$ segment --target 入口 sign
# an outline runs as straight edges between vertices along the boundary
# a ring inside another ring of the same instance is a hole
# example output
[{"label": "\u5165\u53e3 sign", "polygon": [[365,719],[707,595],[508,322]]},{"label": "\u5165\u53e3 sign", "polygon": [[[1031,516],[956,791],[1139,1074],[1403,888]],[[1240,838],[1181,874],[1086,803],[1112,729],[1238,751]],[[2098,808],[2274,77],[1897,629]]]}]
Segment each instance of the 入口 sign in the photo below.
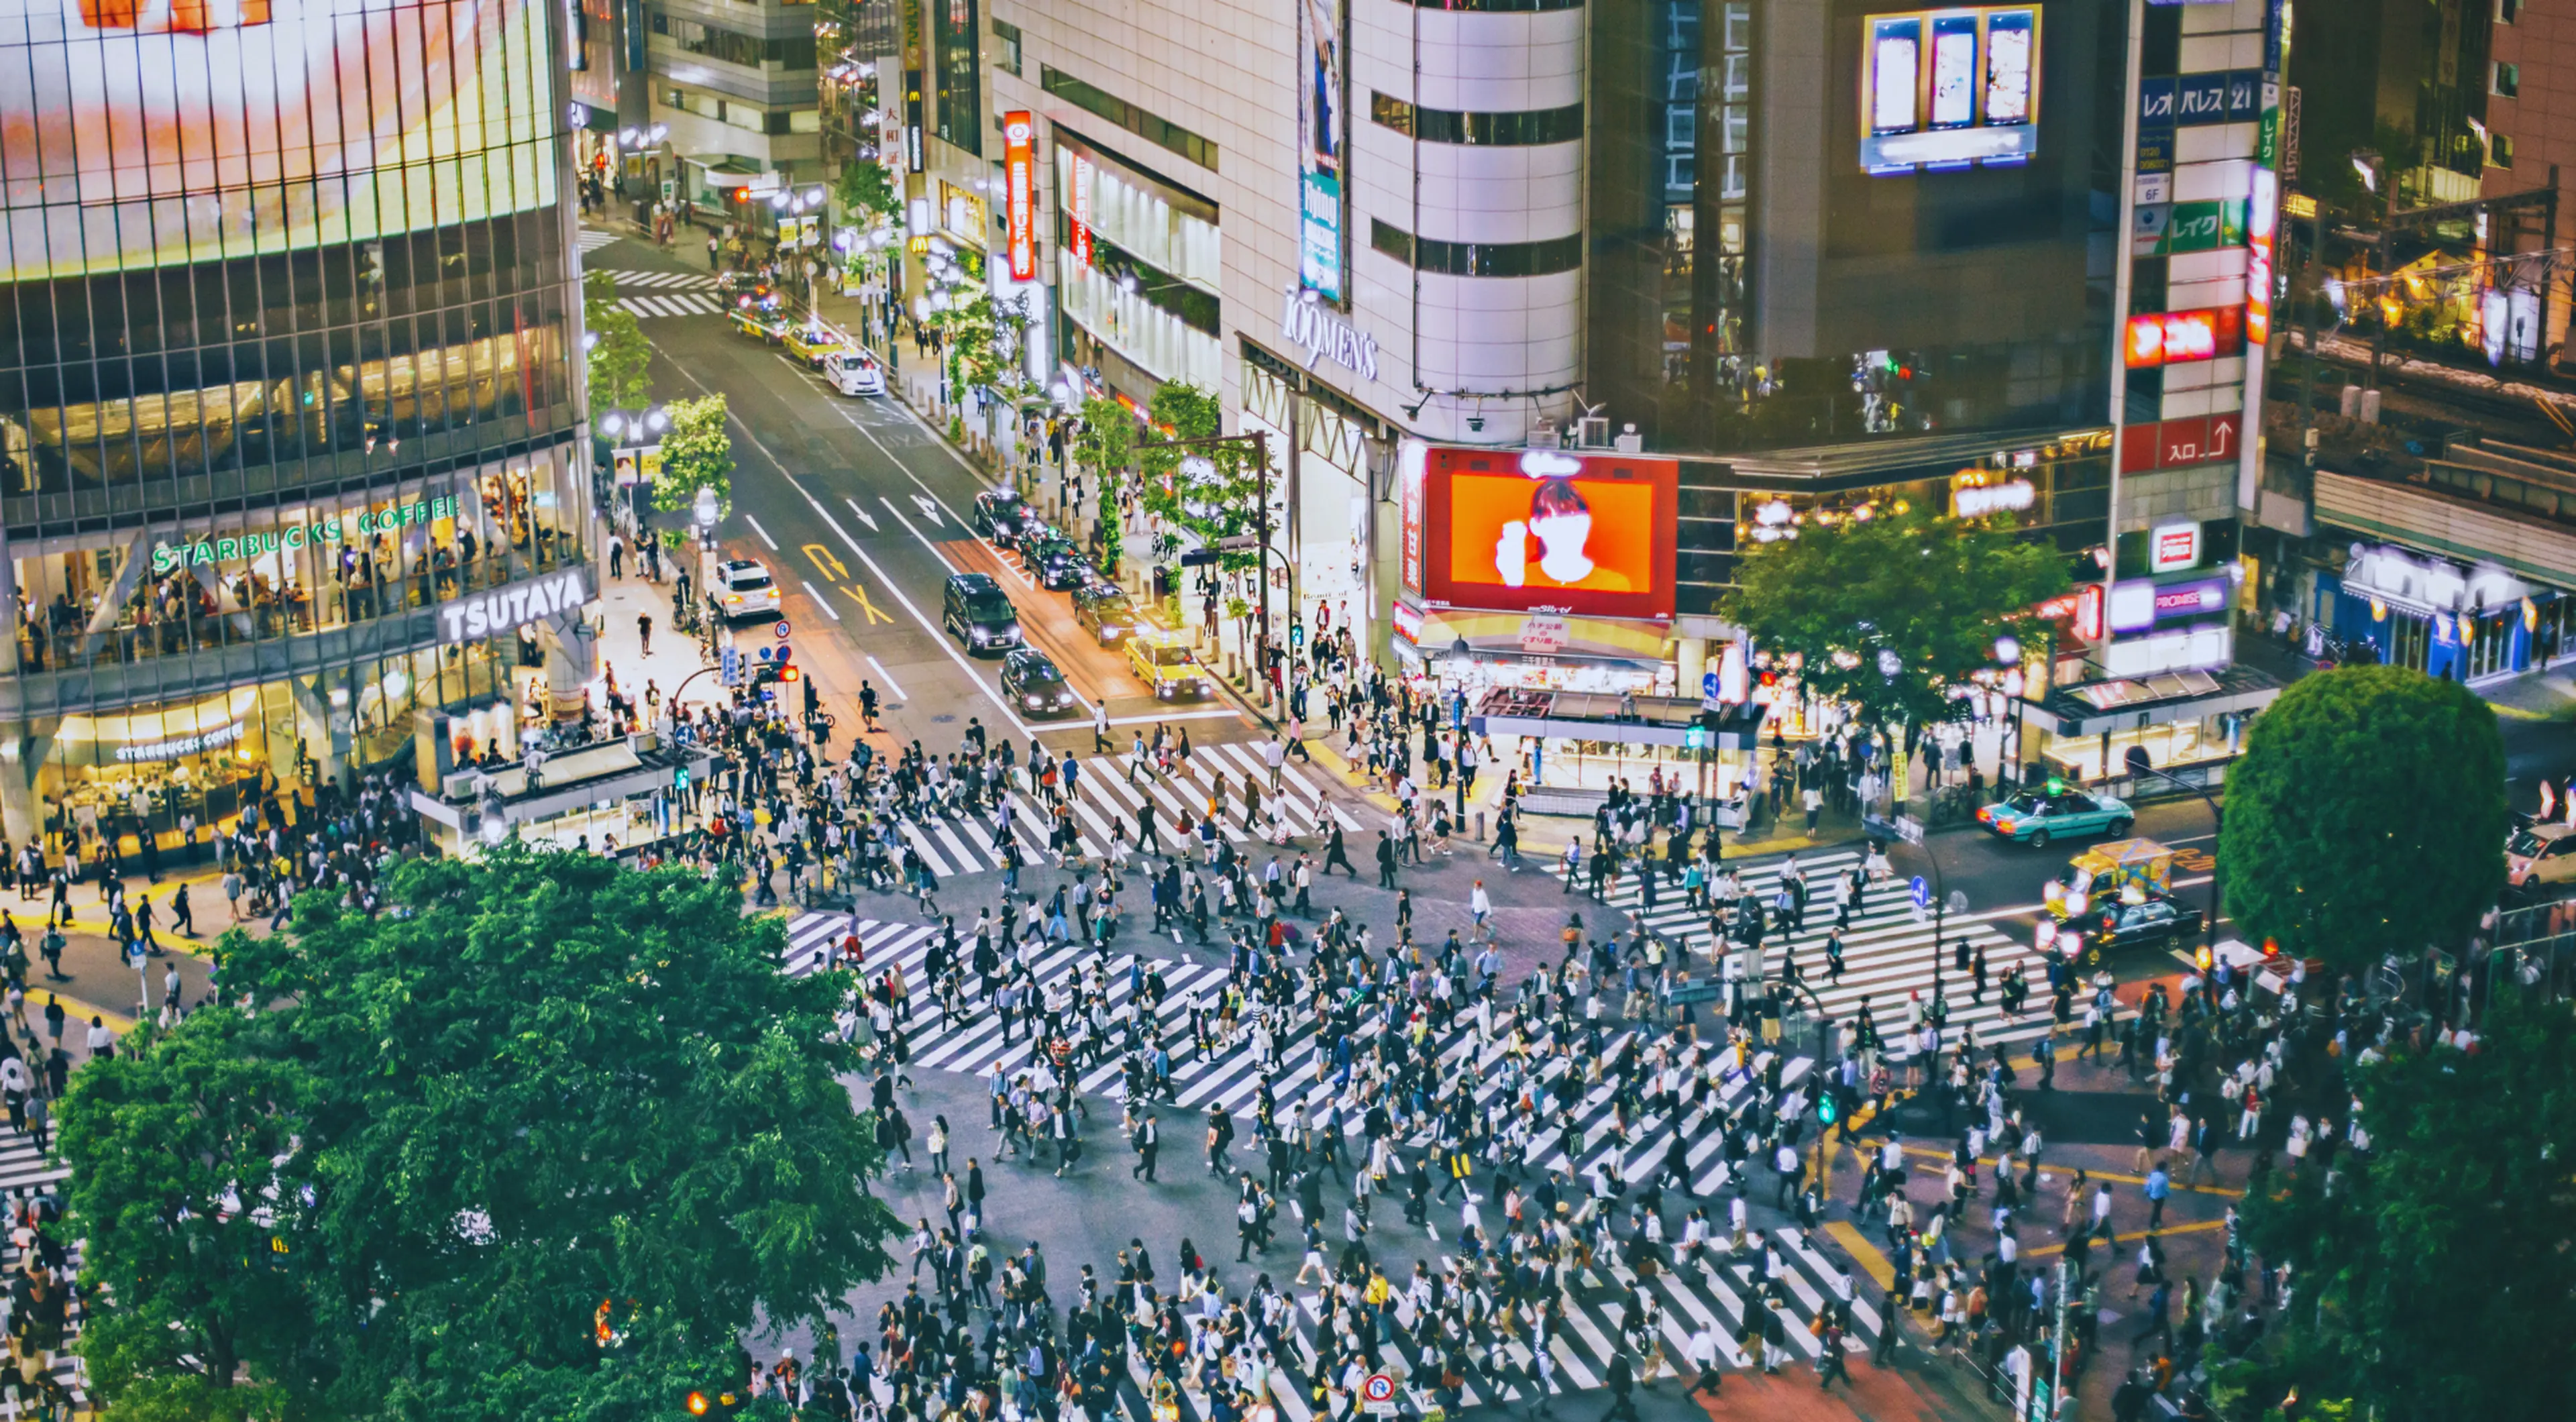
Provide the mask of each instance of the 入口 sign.
[{"label": "\u5165\u53e3 sign", "polygon": [[591,599],[587,567],[578,566],[492,591],[457,598],[441,605],[437,612],[441,644],[452,644],[508,632],[557,613],[582,606]]}]

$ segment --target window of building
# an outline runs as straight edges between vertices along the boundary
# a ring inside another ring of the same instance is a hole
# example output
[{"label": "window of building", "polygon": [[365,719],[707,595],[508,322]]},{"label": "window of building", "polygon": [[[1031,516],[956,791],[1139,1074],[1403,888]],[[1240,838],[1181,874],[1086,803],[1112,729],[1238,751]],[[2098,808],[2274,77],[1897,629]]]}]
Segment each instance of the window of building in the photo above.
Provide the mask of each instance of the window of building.
[{"label": "window of building", "polygon": [[2497,96],[2518,97],[2519,72],[2517,64],[2498,61],[2493,65],[2492,90]]},{"label": "window of building", "polygon": [[2497,22],[2505,24],[2512,24],[2517,22],[2520,6],[2520,0],[2497,0],[2495,14]]},{"label": "window of building", "polygon": [[982,156],[983,112],[978,0],[933,0],[929,7],[932,16],[938,110],[936,131],[940,137],[970,154]]},{"label": "window of building", "polygon": [[1426,142],[1479,146],[1525,146],[1572,141],[1582,136],[1583,111],[1580,103],[1552,109],[1477,113],[1422,108],[1384,94],[1372,92],[1371,111],[1373,121]]},{"label": "window of building", "polygon": [[1442,10],[1457,13],[1533,13],[1558,11],[1580,8],[1582,0],[1411,0],[1418,8]]},{"label": "window of building", "polygon": [[992,21],[992,28],[997,42],[998,56],[996,60],[997,67],[1014,76],[1022,75],[1023,49],[1022,31],[1016,26],[997,18]]},{"label": "window of building", "polygon": [[815,44],[811,36],[765,39],[728,30],[672,15],[658,8],[650,11],[650,32],[667,38],[684,51],[711,59],[751,67],[773,64],[792,69],[813,69],[817,65]]},{"label": "window of building", "polygon": [[1381,219],[1372,219],[1371,238],[1374,249],[1424,272],[1463,277],[1532,277],[1576,270],[1582,262],[1582,240],[1580,233],[1556,239],[1513,243],[1474,243],[1415,238]]},{"label": "window of building", "polygon": [[1219,149],[1215,143],[1053,67],[1041,65],[1041,86],[1044,90],[1214,172],[1218,167]]},{"label": "window of building", "polygon": [[2510,169],[2513,165],[2514,151],[2514,141],[2510,136],[2499,133],[2491,135],[2489,162],[2491,166]]}]

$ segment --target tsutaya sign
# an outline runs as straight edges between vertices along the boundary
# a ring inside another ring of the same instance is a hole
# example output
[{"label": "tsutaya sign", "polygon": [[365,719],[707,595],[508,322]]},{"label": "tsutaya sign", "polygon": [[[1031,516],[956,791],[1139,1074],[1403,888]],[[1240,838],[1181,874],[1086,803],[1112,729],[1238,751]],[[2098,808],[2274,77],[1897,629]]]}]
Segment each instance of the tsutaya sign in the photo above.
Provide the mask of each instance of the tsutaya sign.
[{"label": "tsutaya sign", "polygon": [[347,541],[352,526],[359,537],[398,531],[458,516],[458,499],[454,496],[441,496],[359,514],[352,521],[330,516],[278,529],[156,545],[152,554],[152,572],[157,576],[179,568],[247,560],[278,552]]},{"label": "tsutaya sign", "polygon": [[1310,299],[1293,283],[1283,290],[1281,333],[1282,339],[1306,347],[1310,369],[1317,361],[1327,357],[1371,382],[1378,379],[1377,344],[1373,336],[1361,331],[1318,300]]},{"label": "tsutaya sign", "polygon": [[557,613],[585,605],[591,598],[586,566],[577,567],[487,592],[451,600],[438,608],[440,640],[445,645],[508,632]]}]

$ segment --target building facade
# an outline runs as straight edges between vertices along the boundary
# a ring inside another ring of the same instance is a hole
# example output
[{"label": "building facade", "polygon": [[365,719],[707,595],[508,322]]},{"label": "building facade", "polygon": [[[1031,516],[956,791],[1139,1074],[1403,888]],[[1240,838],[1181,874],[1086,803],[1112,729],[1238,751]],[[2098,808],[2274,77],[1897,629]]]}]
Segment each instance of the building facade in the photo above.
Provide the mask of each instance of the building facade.
[{"label": "building facade", "polygon": [[185,30],[161,13],[10,5],[0,15],[0,557],[18,616],[0,652],[0,813],[9,837],[159,834],[225,819],[267,786],[320,787],[411,758],[417,716],[441,708],[536,705],[588,680],[590,479],[579,441],[581,398],[563,8],[527,0],[329,0],[307,6],[219,4]]}]

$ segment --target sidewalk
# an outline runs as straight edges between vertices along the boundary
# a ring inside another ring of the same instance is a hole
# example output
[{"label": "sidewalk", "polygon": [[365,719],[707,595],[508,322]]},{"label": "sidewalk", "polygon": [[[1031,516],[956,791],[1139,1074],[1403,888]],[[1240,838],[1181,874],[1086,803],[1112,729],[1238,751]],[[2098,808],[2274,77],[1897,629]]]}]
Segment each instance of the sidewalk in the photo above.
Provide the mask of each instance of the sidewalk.
[{"label": "sidewalk", "polygon": [[[664,702],[706,664],[698,637],[673,628],[671,600],[677,576],[669,558],[664,559],[662,582],[647,582],[630,548],[622,579],[607,577],[603,561],[600,600],[592,619],[600,629],[597,676],[590,685],[595,704],[604,707],[606,690],[611,679],[626,696],[639,700],[656,690]],[[689,705],[722,705],[726,694],[715,675],[707,675],[687,689]],[[638,625],[639,615],[651,618],[649,653]],[[773,576],[787,576],[792,570],[774,565]],[[746,634],[741,641],[748,659],[752,640]],[[719,627],[717,645],[722,646],[725,633]],[[766,627],[744,631],[768,635]],[[678,556],[696,558],[694,548]]]}]

